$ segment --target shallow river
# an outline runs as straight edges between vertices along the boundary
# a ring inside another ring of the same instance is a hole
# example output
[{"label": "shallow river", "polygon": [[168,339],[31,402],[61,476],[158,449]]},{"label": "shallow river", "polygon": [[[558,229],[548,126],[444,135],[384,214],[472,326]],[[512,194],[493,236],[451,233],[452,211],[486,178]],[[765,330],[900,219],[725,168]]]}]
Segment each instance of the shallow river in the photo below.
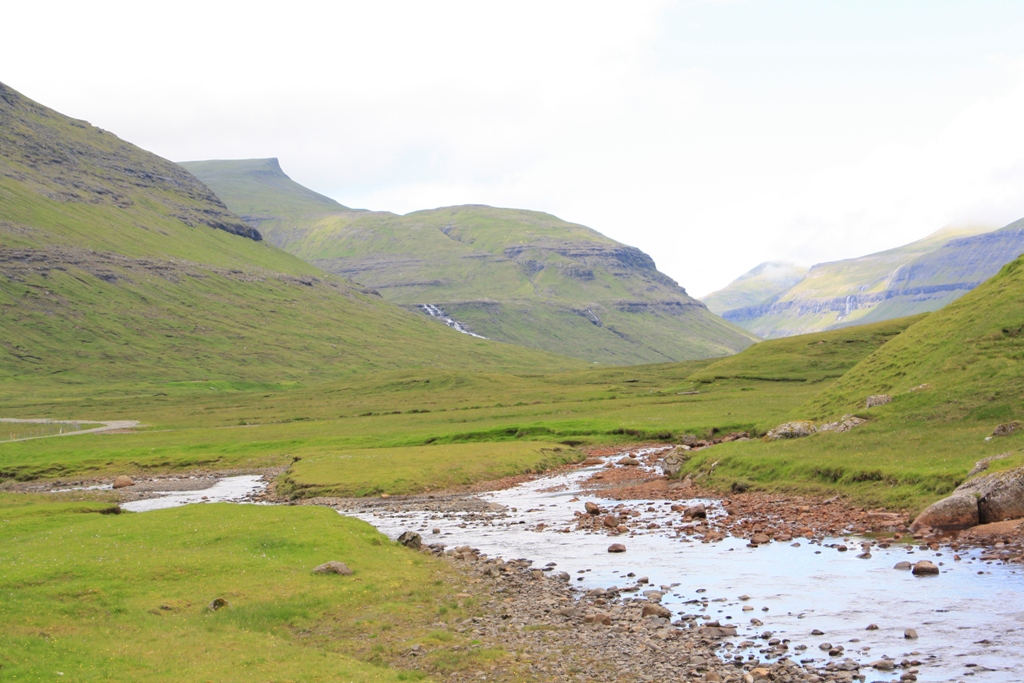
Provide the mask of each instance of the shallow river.
[{"label": "shallow river", "polygon": [[[558,532],[574,523],[574,515],[589,499],[608,507],[610,502],[582,492],[578,485],[600,466],[540,479],[480,497],[516,511],[497,523],[480,523],[428,513],[356,514],[393,538],[408,529],[422,533],[426,543],[441,542],[449,546],[470,545],[493,557],[533,559],[535,568],[555,561],[557,570],[570,573],[573,584],[585,589],[636,584],[629,574],[648,577],[653,587],[672,587],[661,602],[675,613],[699,614],[739,626],[739,642],[771,630],[776,638],[790,639],[791,658],[826,662],[830,657],[818,647],[825,642],[846,647],[845,655],[866,663],[883,657],[922,661],[920,681],[1024,681],[1024,578],[1019,567],[978,562],[978,552],[961,550],[962,561],[953,563],[950,550],[931,551],[905,547],[871,548],[871,559],[857,559],[857,551],[841,552],[825,546],[846,539],[827,539],[821,545],[803,542],[797,548],[780,542],[749,549],[745,540],[731,538],[715,543],[696,542],[667,529],[645,530],[611,538],[603,533]],[[918,577],[892,568],[900,560],[942,562],[939,577]],[[900,675],[862,669],[870,681],[896,681]],[[664,521],[664,512],[631,519],[631,527],[645,526],[645,521]],[[665,501],[632,501],[634,510],[663,506]],[[613,555],[606,550],[612,541],[625,543],[628,552]],[[910,641],[903,637],[906,628],[915,628],[920,638]],[[877,624],[878,630],[866,631],[868,624]],[[794,650],[798,645],[808,646],[804,653]],[[753,626],[750,619],[759,619],[764,625]],[[704,500],[712,512],[717,503]],[[825,635],[810,635],[815,628]]]},{"label": "shallow river", "polygon": [[[921,660],[919,681],[1024,682],[1024,577],[1019,566],[980,562],[976,551],[960,550],[962,561],[954,562],[950,550],[929,551],[907,546],[872,547],[870,559],[857,559],[857,551],[841,552],[826,546],[851,539],[827,539],[820,544],[801,541],[798,547],[780,542],[749,549],[745,540],[731,538],[715,543],[700,543],[667,529],[640,530],[612,538],[602,533],[559,532],[575,523],[574,515],[589,499],[608,507],[610,502],[581,491],[578,485],[600,466],[543,478],[479,497],[506,507],[509,514],[486,521],[474,521],[464,514],[442,515],[432,512],[355,513],[393,538],[409,529],[421,533],[425,543],[441,542],[449,547],[467,545],[506,559],[530,558],[536,568],[554,562],[554,571],[568,571],[573,585],[582,589],[632,586],[640,576],[649,577],[651,588],[669,588],[661,603],[677,614],[697,614],[740,627],[736,644],[748,639],[759,643],[739,653],[756,655],[766,641],[755,637],[771,630],[774,637],[790,640],[790,656],[797,660],[814,659],[817,666],[830,659],[818,646],[826,642],[844,647],[846,656],[865,663],[882,658]],[[140,511],[190,503],[244,500],[260,487],[259,477],[230,477],[208,490],[170,493],[164,497],[123,504],[126,510]],[[899,561],[928,559],[942,566],[939,577],[918,577],[892,568]],[[897,681],[900,671],[889,674],[863,668],[868,681]],[[664,521],[663,511],[631,519],[631,526],[642,527],[649,521]],[[661,508],[665,501],[630,501],[632,509]],[[628,552],[613,555],[606,551],[611,542],[625,543]],[[720,513],[715,501],[705,501],[712,517]],[[914,628],[919,639],[904,639],[904,630]]]}]

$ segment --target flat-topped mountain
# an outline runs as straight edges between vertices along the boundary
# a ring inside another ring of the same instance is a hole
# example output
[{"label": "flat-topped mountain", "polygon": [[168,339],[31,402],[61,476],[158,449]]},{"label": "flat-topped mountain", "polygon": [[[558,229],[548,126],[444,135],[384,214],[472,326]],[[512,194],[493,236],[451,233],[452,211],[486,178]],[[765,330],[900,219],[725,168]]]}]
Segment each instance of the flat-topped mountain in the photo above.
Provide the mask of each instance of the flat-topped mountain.
[{"label": "flat-topped mountain", "polygon": [[225,378],[250,381],[278,381],[344,375],[360,370],[417,367],[512,369],[570,369],[584,366],[580,361],[462,335],[395,306],[347,280],[327,273],[261,240],[259,232],[225,207],[209,188],[183,168],[83,122],[55,112],[0,84],[0,376],[9,388],[19,380],[33,386],[52,381],[77,383],[98,379],[131,382]]},{"label": "flat-topped mountain", "polygon": [[[652,258],[638,249],[617,242],[589,228],[540,212],[475,205],[447,207],[402,215],[328,207],[315,197],[295,204],[296,192],[277,175],[251,173],[253,166],[277,167],[273,160],[186,163],[233,211],[253,218],[268,241],[325,270],[349,278],[380,293],[385,299],[434,317],[472,334],[592,361],[618,363],[660,362],[725,355],[749,346],[756,337],[718,318],[668,276],[658,271]],[[277,208],[256,215],[251,197],[261,197],[264,206]]]},{"label": "flat-topped mountain", "polygon": [[[847,325],[873,322],[938,310],[990,278],[1005,264],[1024,252],[1024,221],[1018,221],[994,232],[978,226],[947,228],[905,246],[856,258],[814,265],[796,284],[757,303],[720,311],[723,317],[763,337],[779,337],[825,330]],[[745,275],[714,296],[724,300],[731,292],[745,288]]]}]

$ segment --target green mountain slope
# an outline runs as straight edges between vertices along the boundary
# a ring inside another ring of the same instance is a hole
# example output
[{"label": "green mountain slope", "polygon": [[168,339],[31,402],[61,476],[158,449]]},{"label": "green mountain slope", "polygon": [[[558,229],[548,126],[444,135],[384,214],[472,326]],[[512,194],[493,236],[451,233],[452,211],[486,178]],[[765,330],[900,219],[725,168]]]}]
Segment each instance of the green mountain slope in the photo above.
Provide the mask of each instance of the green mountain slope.
[{"label": "green mountain slope", "polygon": [[764,262],[739,277],[724,288],[701,298],[711,311],[719,315],[729,311],[758,305],[782,293],[800,282],[808,272],[808,268],[785,262]]},{"label": "green mountain slope", "polygon": [[995,277],[914,325],[861,362],[809,405],[807,411],[816,416],[826,416],[863,408],[864,396],[885,393],[893,395],[895,401],[884,409],[899,412],[908,419],[943,420],[1003,421],[1020,416],[1024,409],[1024,258],[1018,258],[1005,266]]},{"label": "green mountain slope", "polygon": [[85,123],[54,112],[0,84],[0,378],[37,385],[53,381],[76,382],[97,379],[131,382],[222,378],[279,381],[348,374],[359,370],[410,367],[481,367],[527,370],[581,367],[582,363],[512,346],[468,338],[394,306],[340,278],[333,277],[259,239],[261,235],[227,209],[201,182],[179,167]]},{"label": "green mountain slope", "polygon": [[1013,231],[995,239],[984,235],[986,228],[972,226],[942,229],[923,239],[897,248],[861,257],[814,265],[801,281],[784,291],[758,304],[722,311],[724,318],[763,337],[780,337],[831,329],[845,325],[860,324],[937,310],[992,276],[1000,266],[1024,251],[1024,231]]},{"label": "green mountain slope", "polygon": [[[293,209],[285,205],[295,196],[290,190],[279,201],[283,179],[249,172],[255,161],[234,162],[190,162],[186,164],[236,212],[246,214],[254,204],[245,197],[262,196],[279,211],[258,223],[267,240],[327,271],[343,275],[381,293],[386,299],[485,337],[597,362],[622,364],[671,361],[726,355],[749,346],[756,338],[717,317],[656,268],[652,259],[638,249],[618,243],[588,228],[537,212],[472,205],[415,212],[402,216],[384,212],[356,212],[307,201]],[[234,174],[228,173],[229,164],[237,164]]]}]

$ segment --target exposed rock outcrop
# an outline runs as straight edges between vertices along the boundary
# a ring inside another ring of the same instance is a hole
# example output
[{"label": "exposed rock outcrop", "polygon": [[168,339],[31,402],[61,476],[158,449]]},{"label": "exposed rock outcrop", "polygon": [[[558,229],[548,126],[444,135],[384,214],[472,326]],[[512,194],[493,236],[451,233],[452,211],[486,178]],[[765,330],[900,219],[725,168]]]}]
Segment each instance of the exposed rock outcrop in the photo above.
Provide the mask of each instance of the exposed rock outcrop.
[{"label": "exposed rock outcrop", "polygon": [[892,396],[887,394],[876,395],[868,396],[866,400],[866,408],[872,408],[877,406],[886,405],[892,401]]},{"label": "exposed rock outcrop", "polygon": [[763,438],[764,441],[773,441],[783,439],[801,438],[815,433],[817,430],[812,422],[805,420],[799,420],[784,423],[769,431]]}]

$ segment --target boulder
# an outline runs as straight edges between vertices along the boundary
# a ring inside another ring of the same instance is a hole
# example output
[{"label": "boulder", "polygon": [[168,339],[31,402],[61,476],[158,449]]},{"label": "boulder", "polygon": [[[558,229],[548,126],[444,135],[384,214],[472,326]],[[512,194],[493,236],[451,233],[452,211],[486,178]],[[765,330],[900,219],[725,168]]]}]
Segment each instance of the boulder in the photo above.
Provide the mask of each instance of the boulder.
[{"label": "boulder", "polygon": [[1012,422],[1001,424],[996,427],[992,433],[992,436],[1007,436],[1016,432],[1022,428],[1022,423],[1018,421],[1012,421]]},{"label": "boulder", "polygon": [[405,531],[397,539],[398,543],[413,550],[419,550],[422,545],[422,539],[420,534],[410,531]]},{"label": "boulder", "polygon": [[697,445],[699,441],[698,437],[692,434],[685,434],[681,436],[680,441],[682,444],[688,447],[692,447]]},{"label": "boulder", "polygon": [[932,575],[938,575],[940,572],[938,567],[933,563],[925,559],[914,564],[912,569],[912,573],[917,576]]},{"label": "boulder", "polygon": [[642,617],[654,616],[667,619],[671,619],[671,611],[667,608],[659,604],[651,603],[643,605],[642,612]]},{"label": "boulder", "polygon": [[589,501],[585,503],[585,509],[587,513],[592,515],[596,515],[600,514],[601,510],[599,506],[595,503]]},{"label": "boulder", "polygon": [[892,396],[887,394],[876,395],[868,396],[866,400],[866,407],[870,409],[870,408],[887,404],[892,401]]},{"label": "boulder", "polygon": [[707,511],[705,506],[702,502],[689,507],[688,507],[684,513],[685,516],[693,518],[707,518]]},{"label": "boulder", "polygon": [[917,530],[927,527],[942,530],[959,530],[982,524],[988,524],[1013,519],[1024,518],[1024,467],[978,476],[965,482],[955,489],[952,495],[926,508],[914,521],[912,529]]},{"label": "boulder", "polygon": [[124,475],[120,475],[113,480],[112,488],[117,489],[134,486],[135,484],[134,480],[129,477]]},{"label": "boulder", "polygon": [[314,568],[313,572],[317,574],[327,574],[350,575],[354,572],[343,562],[337,561],[330,561]]},{"label": "boulder", "polygon": [[603,519],[603,524],[605,527],[614,528],[618,527],[621,522],[620,518],[615,515],[606,515]]},{"label": "boulder", "polygon": [[971,494],[956,494],[941,500],[931,505],[919,514],[912,523],[911,529],[915,531],[927,527],[949,531],[966,529],[979,524],[979,506],[977,497]]},{"label": "boulder", "polygon": [[815,433],[816,429],[812,422],[804,420],[799,420],[781,424],[768,432],[763,439],[765,441],[772,441],[782,439],[788,439],[805,437]]},{"label": "boulder", "polygon": [[955,490],[953,494],[974,495],[978,500],[979,523],[985,524],[1024,517],[1024,467],[994,473],[981,475],[964,483]]},{"label": "boulder", "polygon": [[614,543],[608,547],[608,553],[622,553],[626,551],[626,547],[620,543]]},{"label": "boulder", "polygon": [[690,450],[688,446],[678,446],[656,463],[665,475],[671,477],[677,476],[680,472],[683,464],[688,460],[689,456],[686,452]]},{"label": "boulder", "polygon": [[877,670],[884,671],[893,671],[897,665],[894,661],[886,659],[881,659],[870,663],[870,666]]},{"label": "boulder", "polygon": [[627,456],[620,459],[618,462],[619,465],[628,466],[638,466],[641,464],[639,460],[631,456]]}]

